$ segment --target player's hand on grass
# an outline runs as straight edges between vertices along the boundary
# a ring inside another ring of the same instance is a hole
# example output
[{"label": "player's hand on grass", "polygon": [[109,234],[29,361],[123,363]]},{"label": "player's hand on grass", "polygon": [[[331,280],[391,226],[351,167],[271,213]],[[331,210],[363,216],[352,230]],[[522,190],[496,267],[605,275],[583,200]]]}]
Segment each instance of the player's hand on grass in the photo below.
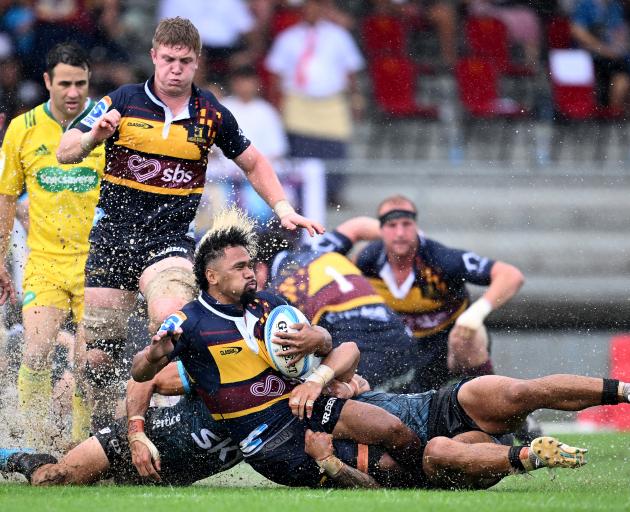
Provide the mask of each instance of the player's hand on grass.
[{"label": "player's hand on grass", "polygon": [[314,236],[316,234],[322,234],[325,232],[325,228],[319,223],[311,220],[295,212],[293,212],[285,215],[280,218],[281,223],[283,227],[290,230],[294,230],[300,227],[307,229],[310,236]]},{"label": "player's hand on grass", "polygon": [[15,288],[9,273],[4,265],[0,265],[0,305],[3,305],[9,298],[12,303],[16,303],[16,295]]},{"label": "player's hand on grass", "polygon": [[289,406],[293,414],[301,420],[306,416],[306,418],[310,419],[312,415],[313,407],[315,400],[322,394],[322,385],[313,381],[308,381],[294,388],[289,399]]},{"label": "player's hand on grass", "polygon": [[132,457],[132,461],[140,476],[149,478],[156,481],[161,481],[161,477],[158,473],[161,469],[160,457],[155,458],[152,456],[151,451],[147,445],[139,440],[129,442]]},{"label": "player's hand on grass", "polygon": [[276,331],[274,334],[273,342],[286,348],[282,350],[282,356],[293,356],[288,365],[294,365],[307,355],[315,353],[322,354],[327,354],[332,348],[332,340],[329,333],[324,329],[317,326],[311,326],[305,323],[297,323],[289,326],[297,332],[288,332]]},{"label": "player's hand on grass", "polygon": [[92,135],[96,143],[99,144],[113,135],[119,124],[121,119],[121,115],[119,111],[115,109],[112,109],[104,114],[102,118],[92,127]]},{"label": "player's hand on grass", "polygon": [[322,432],[314,432],[307,428],[305,435],[305,453],[315,460],[322,460],[333,455],[334,455],[334,449],[332,441],[332,435]]}]

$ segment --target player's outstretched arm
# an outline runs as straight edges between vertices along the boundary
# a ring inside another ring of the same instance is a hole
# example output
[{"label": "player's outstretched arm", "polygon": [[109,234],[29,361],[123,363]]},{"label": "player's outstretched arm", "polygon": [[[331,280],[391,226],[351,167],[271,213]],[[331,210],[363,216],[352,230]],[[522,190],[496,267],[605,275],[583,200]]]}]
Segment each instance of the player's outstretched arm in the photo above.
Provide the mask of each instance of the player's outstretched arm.
[{"label": "player's outstretched arm", "polygon": [[256,191],[274,211],[279,218],[283,227],[287,229],[293,230],[299,227],[305,228],[311,236],[324,233],[324,227],[319,223],[306,218],[296,213],[288,201],[279,180],[268,159],[257,150],[254,146],[250,145],[243,153],[235,158],[234,162],[241,168]]},{"label": "player's outstretched arm", "polygon": [[169,363],[168,356],[174,349],[173,339],[182,333],[181,327],[174,331],[160,330],[152,339],[150,345],[139,352],[134,356],[131,371],[132,378],[138,382],[145,382],[154,378],[157,373]]},{"label": "player's outstretched arm", "polygon": [[333,480],[338,487],[349,488],[376,488],[380,487],[374,478],[363,472],[357,469],[350,467],[335,456],[331,435],[323,432],[314,432],[308,429],[305,435],[305,452],[312,457],[324,473]]},{"label": "player's outstretched arm", "polygon": [[77,163],[83,160],[92,150],[114,134],[120,122],[121,116],[117,109],[112,109],[103,115],[101,119],[97,121],[89,132],[83,132],[75,127],[66,131],[62,137],[58,148],[56,154],[58,161],[63,164]]},{"label": "player's outstretched arm", "polygon": [[520,270],[514,266],[500,261],[496,261],[491,268],[491,281],[489,286],[481,298],[476,301],[465,311],[458,317],[452,332],[453,336],[460,336],[466,339],[473,338],[478,329],[479,329],[490,312],[502,306],[510,300],[520,289],[524,282],[524,277]]}]

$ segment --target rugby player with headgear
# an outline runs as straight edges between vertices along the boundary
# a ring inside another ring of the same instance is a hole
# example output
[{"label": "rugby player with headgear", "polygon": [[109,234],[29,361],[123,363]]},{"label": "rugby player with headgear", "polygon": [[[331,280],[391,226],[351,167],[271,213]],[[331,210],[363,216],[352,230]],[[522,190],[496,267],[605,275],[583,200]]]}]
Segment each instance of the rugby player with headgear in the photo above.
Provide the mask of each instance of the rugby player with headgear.
[{"label": "rugby player with headgear", "polygon": [[90,250],[85,270],[85,314],[79,332],[79,345],[87,347],[86,361],[81,363],[86,383],[96,400],[92,418],[95,429],[108,423],[112,416],[118,382],[122,382],[120,368],[127,336],[127,322],[139,290],[146,298],[150,324],[157,329],[156,318],[176,310],[172,302],[173,291],[194,282],[191,261],[195,243],[190,230],[203,189],[209,153],[215,144],[241,168],[257,192],[274,210],[285,228],[305,227],[311,234],[324,232],[320,225],[298,214],[286,199],[283,189],[270,163],[241,132],[233,115],[208,91],[199,88],[192,83],[202,45],[199,33],[190,20],[177,17],[162,19],[156,29],[150,54],[154,65],[154,75],[144,83],[123,86],[101,99],[84,119],[62,137],[57,153],[58,161],[65,163],[79,162],[97,145],[104,143],[106,164],[98,207],[101,214],[90,235]]},{"label": "rugby player with headgear", "polygon": [[[330,336],[324,328],[308,326],[293,334],[295,338],[311,337],[312,347],[325,358],[303,384],[287,378],[274,367],[264,341],[265,322],[273,308],[287,302],[281,297],[268,292],[258,292],[253,268],[257,242],[254,222],[240,211],[235,208],[221,212],[216,218],[213,227],[202,239],[195,255],[195,273],[201,292],[198,298],[167,319],[149,345],[134,357],[131,376],[140,381],[149,380],[173,358],[179,357],[213,417],[223,423],[240,446],[246,461],[257,471],[273,481],[287,485],[317,485],[321,478],[318,465],[304,453],[304,433],[307,428],[326,431],[338,439],[348,439],[365,444],[380,444],[411,474],[418,468],[420,445],[416,435],[395,417],[376,407],[354,401],[320,396],[322,388],[334,378],[350,380],[359,358],[356,344],[347,342],[331,350]],[[353,459],[354,453],[350,452],[346,456]]]},{"label": "rugby player with headgear", "polygon": [[[331,335],[334,347],[346,341],[355,341],[362,355],[356,372],[365,377],[376,388],[399,392],[415,390],[411,386],[415,372],[423,372],[425,368],[417,367],[419,346],[411,337],[400,317],[389,307],[347,255],[355,243],[362,240],[371,240],[378,235],[378,221],[367,217],[356,217],[342,223],[335,229],[309,242],[297,243],[295,238],[285,231],[268,228],[262,232],[256,266],[257,280],[262,284],[267,282],[271,290],[281,295],[303,312],[312,323],[324,327]],[[287,348],[283,353],[298,358],[311,351],[311,347],[300,345],[294,341],[282,339],[282,334],[280,343]]]}]

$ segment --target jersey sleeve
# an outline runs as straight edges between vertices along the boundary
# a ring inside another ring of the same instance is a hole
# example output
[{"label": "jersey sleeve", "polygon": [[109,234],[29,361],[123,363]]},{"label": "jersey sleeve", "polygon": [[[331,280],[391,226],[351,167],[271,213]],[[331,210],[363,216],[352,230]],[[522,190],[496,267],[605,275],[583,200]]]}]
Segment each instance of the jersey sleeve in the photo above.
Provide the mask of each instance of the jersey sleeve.
[{"label": "jersey sleeve", "polygon": [[217,136],[215,143],[222,151],[225,156],[230,159],[234,159],[244,152],[251,144],[251,141],[244,135],[237,122],[233,114],[225,107],[222,104],[219,108],[222,118],[221,127]]},{"label": "jersey sleeve", "polygon": [[379,271],[377,261],[382,251],[382,242],[376,241],[370,243],[360,251],[357,257],[356,264],[363,274],[369,276],[378,274]]},{"label": "jersey sleeve", "polygon": [[0,153],[0,194],[15,196],[19,196],[24,190],[24,170],[22,165],[20,156],[23,136],[24,132],[20,129],[19,124],[20,118],[13,120],[8,127]]},{"label": "jersey sleeve", "polygon": [[469,283],[485,286],[490,285],[490,275],[494,260],[479,255],[474,252],[458,249],[450,248],[431,240],[425,240],[428,250],[425,252],[428,263],[440,268],[444,274],[454,279],[461,279]]},{"label": "jersey sleeve", "polygon": [[123,99],[124,95],[120,88],[106,96],[105,96],[98,101],[87,115],[78,123],[74,127],[85,133],[90,131],[95,124],[110,110],[117,109],[122,112],[123,108]]},{"label": "jersey sleeve", "polygon": [[352,241],[346,236],[335,230],[331,232],[327,232],[316,240],[312,245],[312,248],[317,251],[322,253],[329,252],[337,252],[343,255],[347,255],[350,250],[352,249],[353,245]]}]

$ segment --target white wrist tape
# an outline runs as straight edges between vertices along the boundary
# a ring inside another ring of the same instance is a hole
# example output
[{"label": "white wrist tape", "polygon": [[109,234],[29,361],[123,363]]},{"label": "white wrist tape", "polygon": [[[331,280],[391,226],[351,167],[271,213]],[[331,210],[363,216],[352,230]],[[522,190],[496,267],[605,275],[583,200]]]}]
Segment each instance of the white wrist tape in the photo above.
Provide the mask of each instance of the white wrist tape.
[{"label": "white wrist tape", "polygon": [[288,200],[284,199],[279,201],[274,205],[273,209],[276,214],[280,219],[287,215],[295,213],[295,209],[291,205]]},{"label": "white wrist tape", "polygon": [[479,329],[487,316],[492,310],[492,306],[488,300],[482,297],[476,301],[465,311],[458,317],[455,323],[456,325],[475,330]]},{"label": "white wrist tape", "polygon": [[151,456],[154,461],[160,461],[160,456],[159,452],[155,446],[150,439],[146,436],[144,432],[139,432],[137,433],[133,433],[128,436],[129,445],[131,445],[135,440],[143,444],[150,450]]},{"label": "white wrist tape", "polygon": [[324,387],[335,377],[334,370],[327,366],[322,364],[318,367],[306,378],[306,382],[315,382],[319,384]]},{"label": "white wrist tape", "polygon": [[95,145],[95,139],[93,135],[90,130],[90,132],[83,133],[80,137],[80,146],[82,150],[86,152],[90,152],[94,149]]}]

